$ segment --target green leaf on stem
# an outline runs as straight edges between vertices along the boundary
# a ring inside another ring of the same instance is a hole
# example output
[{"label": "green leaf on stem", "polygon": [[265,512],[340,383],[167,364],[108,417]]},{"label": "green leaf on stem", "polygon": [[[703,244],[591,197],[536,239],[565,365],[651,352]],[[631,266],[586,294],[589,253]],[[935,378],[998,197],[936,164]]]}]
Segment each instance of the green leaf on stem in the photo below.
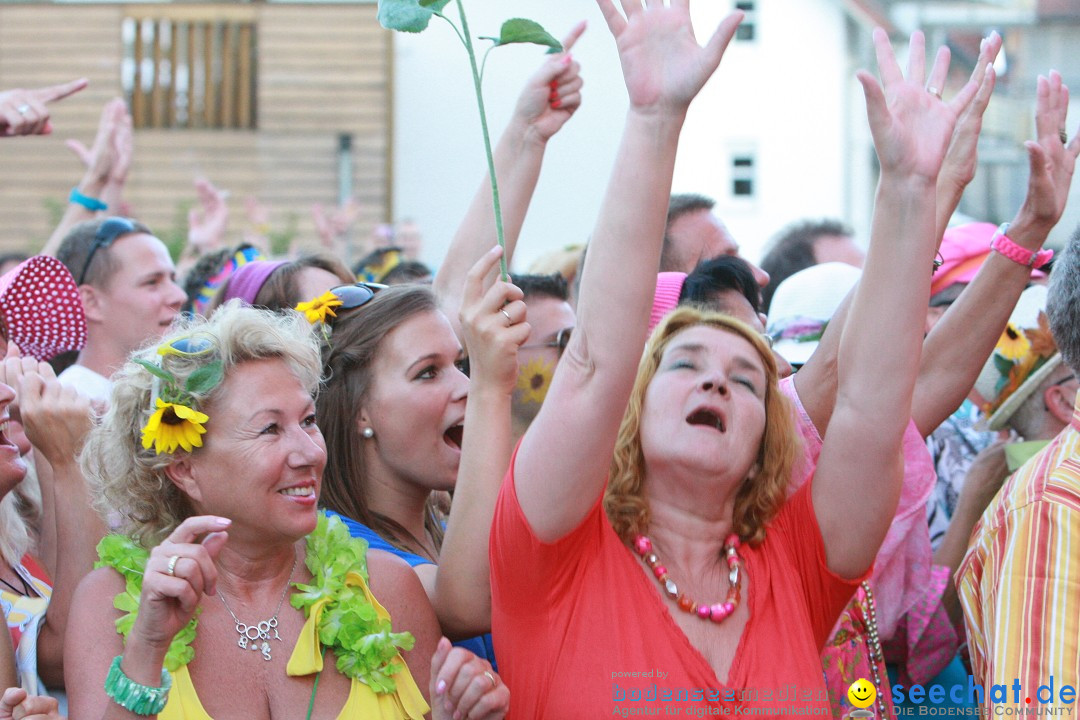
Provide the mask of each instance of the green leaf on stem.
[{"label": "green leaf on stem", "polygon": [[539,24],[531,20],[519,18],[507,20],[502,26],[499,38],[483,37],[482,39],[492,40],[498,46],[520,43],[536,44],[548,47],[548,54],[560,52],[563,50],[562,44]]},{"label": "green leaf on stem", "polygon": [[451,0],[379,0],[377,18],[380,24],[385,28],[404,32],[419,33],[426,29],[432,17],[443,9]]},{"label": "green leaf on stem", "polygon": [[169,383],[175,382],[175,379],[171,373],[169,373],[157,365],[140,358],[134,358],[133,361],[137,364],[141,366],[153,375]]}]

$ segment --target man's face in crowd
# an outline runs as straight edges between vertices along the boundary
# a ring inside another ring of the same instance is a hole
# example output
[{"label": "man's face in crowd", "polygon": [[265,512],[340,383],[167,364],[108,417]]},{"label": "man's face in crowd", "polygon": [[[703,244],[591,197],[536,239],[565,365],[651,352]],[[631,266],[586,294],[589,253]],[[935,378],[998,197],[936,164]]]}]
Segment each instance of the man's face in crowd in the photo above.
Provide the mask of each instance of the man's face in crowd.
[{"label": "man's face in crowd", "polygon": [[[726,227],[710,209],[701,209],[685,213],[674,220],[667,228],[667,234],[673,244],[675,263],[678,267],[668,268],[689,274],[702,261],[725,255],[740,257],[738,245]],[[768,284],[768,274],[747,260],[759,285],[763,287]]]},{"label": "man's face in crowd", "polygon": [[575,327],[575,314],[568,303],[555,297],[535,295],[527,298],[527,321],[531,328],[530,334],[519,353],[519,380],[512,396],[512,413],[516,424],[528,425],[536,415],[540,408],[551,377],[560,358],[559,348],[548,345],[555,342],[561,330]]},{"label": "man's face in crowd", "polygon": [[92,315],[116,342],[130,351],[165,333],[177,315],[187,295],[175,282],[175,268],[165,245],[156,237],[142,232],[120,237],[108,248],[116,269],[101,287],[95,288],[95,302],[87,308],[88,320]]}]

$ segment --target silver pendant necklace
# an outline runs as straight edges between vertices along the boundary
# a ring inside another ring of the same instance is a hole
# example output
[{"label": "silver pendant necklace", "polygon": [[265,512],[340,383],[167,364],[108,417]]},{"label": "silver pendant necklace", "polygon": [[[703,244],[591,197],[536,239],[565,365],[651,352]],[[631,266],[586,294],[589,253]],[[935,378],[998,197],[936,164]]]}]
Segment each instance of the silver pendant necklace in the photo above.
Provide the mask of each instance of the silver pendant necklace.
[{"label": "silver pendant necklace", "polygon": [[246,624],[239,620],[228,604],[220,589],[217,593],[235,623],[235,629],[239,636],[237,644],[241,649],[250,649],[254,651],[261,651],[264,661],[271,661],[271,647],[269,643],[271,639],[282,641],[277,629],[278,625],[278,616],[285,597],[291,584],[291,579],[296,567],[297,559],[294,549],[294,561],[290,571],[289,580],[286,584],[274,614],[267,620],[260,621],[253,625]]}]

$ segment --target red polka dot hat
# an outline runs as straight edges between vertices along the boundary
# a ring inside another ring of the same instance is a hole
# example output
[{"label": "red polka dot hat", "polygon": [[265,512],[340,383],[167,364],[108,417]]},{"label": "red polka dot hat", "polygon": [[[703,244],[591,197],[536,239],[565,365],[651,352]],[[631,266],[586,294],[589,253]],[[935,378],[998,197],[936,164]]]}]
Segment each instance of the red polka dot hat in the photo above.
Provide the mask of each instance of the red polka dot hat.
[{"label": "red polka dot hat", "polygon": [[87,326],[80,296],[75,282],[67,268],[55,258],[40,255],[28,259],[0,277],[0,317],[7,340],[16,342],[24,356],[31,356],[45,362],[61,352],[80,349],[86,344]]}]

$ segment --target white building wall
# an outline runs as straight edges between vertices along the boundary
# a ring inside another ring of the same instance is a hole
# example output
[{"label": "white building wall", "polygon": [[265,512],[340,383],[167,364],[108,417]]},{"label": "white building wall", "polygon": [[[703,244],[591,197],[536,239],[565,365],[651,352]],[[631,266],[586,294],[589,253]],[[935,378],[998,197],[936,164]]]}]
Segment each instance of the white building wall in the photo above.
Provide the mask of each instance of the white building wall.
[{"label": "white building wall", "polygon": [[[757,0],[757,41],[733,44],[719,71],[691,108],[676,169],[674,190],[700,192],[718,199],[718,211],[744,248],[745,256],[756,260],[766,239],[786,222],[803,217],[836,216],[849,220],[851,213],[843,181],[851,163],[845,119],[851,116],[851,71],[847,66],[843,15],[834,0]],[[451,29],[436,19],[425,34],[395,36],[394,219],[413,218],[425,235],[424,258],[433,263],[443,257],[454,230],[482,178],[485,164],[465,51]],[[472,35],[496,35],[502,21],[514,16],[533,18],[559,38],[579,19],[587,19],[590,27],[574,49],[585,79],[584,105],[549,148],[543,174],[523,234],[515,265],[519,270],[547,250],[588,239],[612,163],[627,104],[613,42],[595,3],[590,0],[467,0]],[[489,58],[485,88],[489,121],[495,138],[509,118],[521,83],[544,60],[542,49],[522,46],[496,49]],[[750,150],[756,153],[754,198],[732,197],[730,167],[732,150]],[[734,3],[724,0],[697,0],[693,5],[695,23],[702,41]]]}]

